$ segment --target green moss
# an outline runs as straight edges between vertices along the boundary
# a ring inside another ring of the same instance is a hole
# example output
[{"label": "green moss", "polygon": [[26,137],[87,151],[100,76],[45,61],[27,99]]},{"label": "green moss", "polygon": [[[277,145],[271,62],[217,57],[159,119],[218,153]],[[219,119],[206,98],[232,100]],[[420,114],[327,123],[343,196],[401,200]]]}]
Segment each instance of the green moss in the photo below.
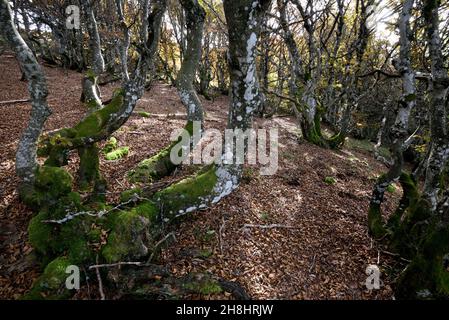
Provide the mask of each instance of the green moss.
[{"label": "green moss", "polygon": [[93,82],[95,82],[97,77],[97,76],[93,70],[92,69],[88,69],[85,74],[85,77]]},{"label": "green moss", "polygon": [[77,133],[76,138],[80,138],[94,136],[98,134],[103,128],[107,123],[111,115],[119,112],[123,105],[124,98],[123,91],[117,91],[112,100],[108,105],[101,109],[91,114],[73,128]]},{"label": "green moss", "polygon": [[328,140],[328,144],[331,149],[339,149],[343,147],[346,141],[346,137],[343,133],[339,133],[335,135]]},{"label": "green moss", "polygon": [[48,211],[41,211],[39,214],[32,218],[29,224],[28,229],[29,238],[30,242],[33,247],[38,253],[43,255],[48,254],[51,247],[52,237],[52,231],[53,227],[48,224],[41,222],[48,219]]},{"label": "green moss", "polygon": [[134,208],[137,214],[148,219],[150,222],[154,222],[156,219],[159,212],[159,211],[156,205],[152,202],[143,202]]},{"label": "green moss", "polygon": [[198,175],[186,179],[163,190],[155,195],[155,198],[160,205],[164,212],[164,218],[172,219],[179,213],[187,210],[193,207],[198,207],[203,203],[205,198],[209,198],[212,194],[214,188],[217,182],[216,169],[213,167],[205,172]]},{"label": "green moss", "polygon": [[[143,160],[134,170],[129,173],[129,177],[130,181],[134,183],[138,182],[145,183],[150,183],[156,181],[173,173],[178,166],[172,163],[171,159],[171,155],[172,149],[176,146],[181,142],[182,138],[181,137],[170,145],[162,150],[151,158]],[[193,122],[188,122],[184,128],[189,134],[191,137],[193,134]],[[180,153],[179,156],[183,156]]]},{"label": "green moss", "polygon": [[420,251],[415,257],[412,262],[400,276],[395,292],[398,299],[449,299],[449,272],[445,263],[444,258],[449,251],[449,227],[437,228],[428,235]]},{"label": "green moss", "polygon": [[337,182],[335,178],[331,177],[326,177],[324,180],[325,183],[329,185],[335,185]]},{"label": "green moss", "polygon": [[84,262],[89,260],[93,261],[94,256],[93,252],[89,246],[88,242],[83,238],[85,237],[81,237],[70,242],[68,249],[68,258],[75,264],[80,264]]},{"label": "green moss", "polygon": [[379,204],[371,204],[369,209],[368,216],[368,225],[370,234],[374,237],[374,238],[379,239],[383,237],[387,234],[387,230],[385,229],[384,224],[381,213],[380,206]]},{"label": "green moss", "polygon": [[148,159],[143,160],[137,167],[137,168],[129,173],[129,178],[131,182],[136,182],[149,183],[158,180],[163,177],[168,175],[173,172],[176,167],[171,161],[170,156],[172,146],[171,146],[159,152],[159,153],[154,156]]},{"label": "green moss", "polygon": [[78,180],[79,186],[81,190],[87,190],[97,182],[100,178],[99,160],[98,149],[96,145],[92,145],[78,149],[78,153],[80,158],[80,163],[78,173]]},{"label": "green moss", "polygon": [[103,149],[103,153],[106,154],[110,153],[118,147],[118,142],[116,138],[115,137],[111,137],[108,141]]},{"label": "green moss", "polygon": [[392,184],[388,186],[386,190],[388,193],[395,193],[396,189],[396,187]]},{"label": "green moss", "polygon": [[207,248],[202,250],[201,250],[199,255],[200,257],[205,259],[209,258],[213,255],[213,251],[209,248]]},{"label": "green moss", "polygon": [[203,295],[207,295],[218,294],[224,291],[218,282],[208,277],[204,277],[203,279],[200,279],[196,281],[193,280],[184,284],[184,288],[195,293],[198,293]]},{"label": "green moss", "polygon": [[25,185],[19,189],[20,196],[22,201],[29,206],[36,209],[39,209],[44,206],[50,206],[58,202],[60,198],[71,192],[73,180],[72,176],[68,172],[61,168],[57,167],[42,166],[37,170],[35,184],[34,186]]},{"label": "green moss", "polygon": [[136,259],[148,254],[147,247],[152,244],[149,233],[151,223],[155,221],[158,213],[157,207],[152,202],[145,202],[134,208],[129,211],[125,211],[119,212],[108,217],[109,223],[112,229],[108,237],[108,241],[102,250],[102,254],[106,261],[110,263],[122,261],[128,257]]},{"label": "green moss", "polygon": [[35,183],[38,188],[41,189],[56,198],[61,195],[65,195],[71,192],[73,180],[72,176],[65,170],[61,168],[55,167],[42,166],[38,170]]},{"label": "green moss", "polygon": [[65,282],[68,276],[66,270],[68,266],[72,265],[71,261],[65,257],[59,257],[48,264],[43,273],[35,282],[30,292],[23,297],[23,299],[30,300],[45,300],[67,299],[74,293],[65,288]]},{"label": "green moss", "polygon": [[85,216],[80,216],[61,225],[45,223],[42,221],[49,220],[56,220],[64,218],[68,211],[73,212],[78,212],[84,209],[81,204],[81,199],[79,193],[71,193],[65,197],[60,199],[60,202],[56,205],[41,211],[38,215],[31,219],[28,229],[30,242],[35,249],[44,259],[66,253],[73,262],[80,263],[92,258],[92,253],[88,245],[88,241],[87,237],[96,218]]},{"label": "green moss", "polygon": [[144,118],[150,118],[151,116],[151,114],[147,112],[143,111],[142,111],[138,113],[139,115],[140,116]]},{"label": "green moss", "polygon": [[127,190],[121,193],[120,197],[120,201],[123,203],[130,201],[133,198],[137,195],[137,196],[141,196],[143,192],[144,191],[140,188],[134,188],[136,189]]},{"label": "green moss", "polygon": [[118,160],[125,157],[129,154],[129,147],[122,147],[106,154],[105,157],[106,160],[111,161]]}]

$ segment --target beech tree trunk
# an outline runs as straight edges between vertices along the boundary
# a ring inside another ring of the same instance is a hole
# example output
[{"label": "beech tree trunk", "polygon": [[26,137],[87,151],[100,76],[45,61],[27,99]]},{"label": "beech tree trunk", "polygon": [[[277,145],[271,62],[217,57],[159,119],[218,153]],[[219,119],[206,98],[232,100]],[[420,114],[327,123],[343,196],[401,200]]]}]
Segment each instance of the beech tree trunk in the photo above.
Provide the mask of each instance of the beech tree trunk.
[{"label": "beech tree trunk", "polygon": [[399,20],[400,40],[400,53],[398,70],[402,76],[402,81],[403,91],[402,98],[399,102],[395,123],[391,130],[391,140],[392,142],[391,151],[393,163],[388,173],[380,177],[374,189],[370,205],[369,218],[369,228],[374,237],[382,237],[385,233],[380,209],[384,199],[384,195],[388,187],[393,183],[398,181],[401,175],[403,168],[403,154],[407,147],[405,143],[408,137],[409,121],[410,115],[416,104],[416,97],[415,72],[411,65],[411,44],[412,32],[410,26],[410,19],[411,19],[414,0],[404,0],[401,15]]},{"label": "beech tree trunk", "polygon": [[0,0],[0,30],[10,46],[15,52],[19,63],[28,81],[28,88],[31,99],[32,108],[30,120],[20,140],[16,156],[16,171],[21,180],[22,184],[30,186],[34,184],[35,174],[38,165],[36,160],[37,146],[37,142],[42,131],[46,120],[51,115],[51,111],[47,103],[48,90],[45,76],[33,53],[17,31],[14,24],[10,7],[7,0]]}]

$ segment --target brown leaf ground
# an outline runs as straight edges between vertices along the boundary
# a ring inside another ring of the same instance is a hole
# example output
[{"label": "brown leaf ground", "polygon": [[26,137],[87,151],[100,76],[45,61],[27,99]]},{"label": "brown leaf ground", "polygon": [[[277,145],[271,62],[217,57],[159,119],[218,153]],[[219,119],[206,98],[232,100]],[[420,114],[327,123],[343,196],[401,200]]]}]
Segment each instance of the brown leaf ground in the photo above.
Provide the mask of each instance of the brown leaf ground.
[{"label": "brown leaf ground", "polygon": [[[239,282],[255,299],[390,299],[392,295],[390,277],[384,276],[382,290],[370,292],[365,287],[366,269],[369,264],[377,264],[385,271],[390,269],[392,262],[376,245],[368,235],[366,225],[366,215],[372,186],[377,176],[386,168],[366,154],[354,150],[328,151],[312,145],[297,143],[294,121],[288,118],[276,118],[272,120],[257,119],[257,126],[267,128],[277,126],[280,130],[280,168],[276,175],[269,177],[260,176],[258,167],[248,167],[245,171],[245,180],[239,190],[211,209],[197,213],[172,227],[178,241],[162,252],[160,263],[168,266],[173,273],[182,275],[188,272],[210,272],[225,279]],[[14,157],[19,137],[28,119],[31,107],[28,103],[0,105],[0,299],[15,299],[28,290],[40,271],[35,261],[33,250],[27,240],[27,225],[33,213],[18,202],[16,189],[17,180],[14,174]],[[157,83],[140,101],[137,110],[151,113],[151,118],[143,118],[136,113],[115,135],[121,146],[129,146],[131,151],[128,157],[114,162],[101,161],[101,169],[110,185],[109,200],[115,201],[121,192],[131,187],[125,174],[144,158],[154,154],[168,143],[172,130],[182,128],[185,121],[184,110],[174,89],[161,83]],[[50,92],[49,101],[53,113],[46,125],[46,132],[73,125],[85,115],[85,108],[79,101],[81,89],[81,74],[56,68],[45,67]],[[19,81],[21,75],[13,55],[7,52],[0,56],[0,101],[28,98],[26,83]],[[225,127],[228,104],[228,97],[219,97],[213,101],[204,101],[207,117],[206,126],[221,129]],[[386,213],[396,205],[401,191],[397,191],[386,200]],[[280,224],[291,228],[262,229],[258,228],[242,228],[246,225]],[[105,98],[110,97],[115,84],[101,88]],[[74,173],[78,160],[75,154],[70,159],[69,170]],[[176,177],[167,178],[173,181],[193,170],[185,168]],[[328,185],[324,181],[326,177],[336,178],[336,184]]]}]

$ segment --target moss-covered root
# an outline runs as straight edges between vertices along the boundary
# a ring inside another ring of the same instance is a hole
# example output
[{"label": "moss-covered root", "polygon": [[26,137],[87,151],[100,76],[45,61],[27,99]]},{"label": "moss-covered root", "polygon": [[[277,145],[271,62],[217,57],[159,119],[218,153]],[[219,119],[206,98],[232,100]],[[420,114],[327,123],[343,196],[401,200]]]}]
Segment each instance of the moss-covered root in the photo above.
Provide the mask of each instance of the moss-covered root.
[{"label": "moss-covered root", "polygon": [[[194,294],[199,294],[205,296],[209,296],[219,294],[225,291],[233,294],[237,298],[242,298],[241,294],[235,293],[236,289],[241,287],[237,285],[230,286],[223,284],[226,282],[215,279],[215,277],[209,274],[199,273],[192,273],[180,278],[170,274],[165,268],[155,265],[137,268],[131,267],[124,269],[119,273],[115,270],[111,269],[108,275],[110,281],[114,282],[122,295],[122,297],[129,299],[182,299]],[[226,284],[231,284],[227,281]],[[243,295],[248,298],[246,294]]]},{"label": "moss-covered root", "polygon": [[68,290],[66,286],[66,280],[69,275],[66,271],[69,266],[73,263],[65,257],[58,257],[46,266],[43,274],[36,280],[30,292],[23,296],[23,300],[58,300],[70,298],[74,293],[74,291]]},{"label": "moss-covered root", "polygon": [[329,139],[323,136],[321,128],[321,116],[318,112],[313,124],[302,123],[302,129],[305,140],[320,147],[334,150],[339,149],[343,147],[346,140],[346,136],[341,132],[333,136]]},{"label": "moss-covered root", "polygon": [[449,299],[449,228],[446,226],[438,228],[429,234],[420,251],[400,277],[395,290],[396,299]]},{"label": "moss-covered root", "polygon": [[158,180],[166,176],[168,176],[175,171],[177,165],[173,164],[170,158],[170,156],[173,145],[171,145],[158,153],[154,156],[148,159],[143,160],[137,167],[129,173],[129,177],[130,181],[134,183],[138,182],[145,183],[150,183]]},{"label": "moss-covered root", "polygon": [[190,177],[155,194],[154,198],[161,210],[161,214],[163,219],[170,221],[180,216],[202,209],[206,208],[210,205],[218,202],[238,187],[241,175],[241,167],[212,166],[199,173],[196,176]]},{"label": "moss-covered root", "polygon": [[[150,183],[156,181],[173,173],[179,165],[175,164],[171,161],[171,154],[174,148],[178,146],[182,143],[184,145],[189,144],[193,141],[185,141],[181,135],[178,140],[162,150],[151,158],[143,160],[137,167],[137,168],[128,173],[130,181],[134,183],[138,182],[145,183]],[[188,135],[190,140],[193,135],[194,128],[192,122],[188,122],[184,128],[185,131]],[[180,152],[179,156],[182,157],[182,151],[180,148],[179,152]]]}]

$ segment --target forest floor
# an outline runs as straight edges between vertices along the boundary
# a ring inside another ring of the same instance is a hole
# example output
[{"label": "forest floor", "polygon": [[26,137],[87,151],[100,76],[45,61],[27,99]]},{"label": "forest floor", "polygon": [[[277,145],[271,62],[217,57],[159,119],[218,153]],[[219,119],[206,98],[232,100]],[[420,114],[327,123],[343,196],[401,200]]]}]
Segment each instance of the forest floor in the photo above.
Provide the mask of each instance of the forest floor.
[{"label": "forest floor", "polygon": [[[390,270],[395,267],[394,262],[370,237],[367,230],[367,212],[371,191],[376,177],[387,169],[368,153],[350,148],[339,151],[325,150],[312,145],[298,142],[294,120],[286,116],[270,119],[257,119],[255,125],[263,128],[278,127],[280,134],[280,148],[279,171],[273,176],[260,176],[257,166],[245,169],[245,179],[240,188],[213,208],[197,213],[170,228],[176,235],[176,242],[163,250],[159,261],[177,275],[183,275],[189,272],[207,272],[242,285],[253,299],[392,299]],[[17,299],[28,290],[40,272],[33,250],[28,241],[27,227],[33,213],[19,202],[16,190],[17,182],[14,172],[15,150],[22,131],[26,125],[31,107],[28,102],[0,106],[0,299]],[[156,153],[168,143],[173,130],[182,128],[185,122],[185,113],[175,89],[162,83],[155,83],[140,101],[133,116],[115,135],[120,146],[130,146],[130,156],[112,163],[101,159],[101,169],[109,184],[108,200],[117,201],[120,193],[132,187],[128,181],[126,173],[144,159]],[[79,101],[81,90],[81,73],[45,66],[50,91],[49,103],[53,113],[46,125],[46,132],[74,125],[84,116],[86,109]],[[16,60],[11,53],[4,53],[0,58],[0,101],[29,98],[26,83],[19,80],[21,76]],[[207,114],[205,127],[221,129],[225,127],[229,98],[221,96],[211,101],[203,100]],[[377,264],[383,272],[381,290],[368,291],[365,286],[367,266]],[[385,214],[389,213],[401,196],[401,190],[398,186],[393,193],[389,193],[385,205]],[[249,225],[271,225],[278,224],[290,227],[268,229],[243,227]],[[174,181],[191,172],[193,168],[185,168],[166,181]],[[109,97],[117,83],[102,87],[104,99]],[[70,159],[68,170],[74,173],[78,160],[75,154]],[[140,110],[152,114],[148,119],[138,114]],[[326,184],[326,178],[335,178],[335,184]],[[74,298],[87,298],[81,294]]]}]

